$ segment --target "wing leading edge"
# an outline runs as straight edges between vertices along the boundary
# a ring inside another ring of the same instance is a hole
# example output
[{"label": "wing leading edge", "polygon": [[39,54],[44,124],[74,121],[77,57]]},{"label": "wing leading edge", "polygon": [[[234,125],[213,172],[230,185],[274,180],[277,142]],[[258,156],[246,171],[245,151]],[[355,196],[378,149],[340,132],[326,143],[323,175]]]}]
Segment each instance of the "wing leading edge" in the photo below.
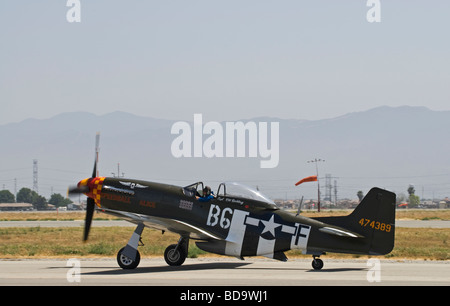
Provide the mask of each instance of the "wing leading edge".
[{"label": "wing leading edge", "polygon": [[135,224],[143,223],[147,227],[155,229],[160,230],[168,231],[176,233],[182,236],[202,240],[224,240],[219,237],[200,228],[185,222],[179,220],[168,218],[157,217],[127,212],[108,209],[102,209],[103,212],[119,217],[128,221]]}]

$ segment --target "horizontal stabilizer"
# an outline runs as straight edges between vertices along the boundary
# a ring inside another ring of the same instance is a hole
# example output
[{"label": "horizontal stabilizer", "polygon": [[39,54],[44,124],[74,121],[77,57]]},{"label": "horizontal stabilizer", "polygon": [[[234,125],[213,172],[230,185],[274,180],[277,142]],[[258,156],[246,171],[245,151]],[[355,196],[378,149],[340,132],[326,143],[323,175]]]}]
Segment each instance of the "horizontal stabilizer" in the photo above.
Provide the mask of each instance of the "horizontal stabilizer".
[{"label": "horizontal stabilizer", "polygon": [[318,230],[320,231],[329,234],[344,237],[359,238],[363,238],[365,237],[361,235],[347,230],[345,230],[329,227],[323,227]]}]

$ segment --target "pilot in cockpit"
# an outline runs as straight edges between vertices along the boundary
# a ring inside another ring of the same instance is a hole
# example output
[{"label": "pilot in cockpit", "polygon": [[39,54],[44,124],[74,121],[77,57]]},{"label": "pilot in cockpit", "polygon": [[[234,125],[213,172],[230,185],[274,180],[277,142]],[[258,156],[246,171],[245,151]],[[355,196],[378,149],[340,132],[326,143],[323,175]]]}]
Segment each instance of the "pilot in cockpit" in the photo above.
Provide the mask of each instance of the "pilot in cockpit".
[{"label": "pilot in cockpit", "polygon": [[196,199],[201,202],[207,202],[212,199],[214,199],[214,194],[209,186],[205,186],[203,189],[203,196],[196,196]]}]

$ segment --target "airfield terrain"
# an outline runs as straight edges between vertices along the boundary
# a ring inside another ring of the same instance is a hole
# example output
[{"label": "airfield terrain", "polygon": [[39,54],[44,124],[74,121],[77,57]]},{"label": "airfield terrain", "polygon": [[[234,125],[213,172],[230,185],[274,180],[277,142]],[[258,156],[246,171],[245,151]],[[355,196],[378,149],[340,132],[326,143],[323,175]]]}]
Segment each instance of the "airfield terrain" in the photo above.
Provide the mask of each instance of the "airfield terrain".
[{"label": "airfield terrain", "polygon": [[[450,285],[450,210],[411,210],[397,212],[396,229],[396,238],[394,250],[386,256],[372,257],[380,260],[378,273],[380,281],[373,282],[369,281],[374,269],[369,263],[369,257],[340,254],[328,254],[322,257],[326,266],[320,271],[314,271],[311,267],[311,256],[292,251],[286,252],[289,262],[280,262],[259,257],[246,259],[242,261],[233,258],[206,253],[200,250],[191,241],[189,257],[181,267],[168,267],[161,256],[167,246],[177,241],[177,235],[146,229],[143,236],[144,246],[139,247],[142,257],[141,264],[136,270],[128,271],[119,268],[115,259],[117,251],[126,244],[133,230],[132,224],[101,213],[95,214],[91,236],[87,243],[81,242],[84,220],[84,212],[20,213],[0,213],[0,285],[161,285],[194,286],[215,285],[228,286],[335,285]],[[69,282],[68,278],[73,268],[69,263],[69,258],[74,258],[79,261],[80,282]],[[319,215],[346,215],[348,211],[329,212]],[[304,215],[317,216],[317,212],[305,212]]]},{"label": "airfield terrain", "polygon": [[[134,224],[124,221],[112,216],[99,212],[94,215],[93,228],[89,241],[84,244],[81,239],[84,225],[84,212],[0,212],[0,258],[51,258],[84,257],[115,257],[117,251],[126,244],[131,235]],[[402,210],[397,212],[395,246],[393,251],[383,258],[396,259],[450,260],[450,210],[446,210]],[[164,233],[146,228],[143,234],[142,240],[145,245],[139,247],[142,257],[161,256],[168,245],[174,243],[178,240],[178,235],[168,232]],[[346,210],[330,211],[319,212],[307,211],[301,214],[310,217],[347,215],[350,211]],[[194,241],[191,241],[188,257],[192,258],[217,256],[202,251],[196,247]],[[327,258],[361,258],[361,256],[342,254],[327,254]],[[298,251],[290,251],[285,254],[290,258],[309,258],[309,255],[303,255]]]},{"label": "airfield terrain", "polygon": [[[139,267],[134,270],[124,270],[118,267],[115,259],[81,259],[79,263],[79,282],[70,282],[74,272],[73,267],[68,260],[54,259],[0,261],[0,285],[116,285],[137,286],[141,285],[152,286],[188,286],[193,291],[209,290],[192,286],[244,286],[287,286],[371,285],[412,286],[417,285],[440,286],[450,286],[450,261],[433,261],[429,262],[413,260],[381,260],[377,272],[379,276],[379,281],[371,281],[374,267],[365,260],[359,259],[328,259],[324,258],[325,266],[320,272],[311,269],[311,259],[295,259],[283,262],[260,258],[249,258],[243,261],[233,258],[188,258],[181,267],[169,267],[162,258],[143,258]],[[245,287],[239,289],[245,291]]]}]

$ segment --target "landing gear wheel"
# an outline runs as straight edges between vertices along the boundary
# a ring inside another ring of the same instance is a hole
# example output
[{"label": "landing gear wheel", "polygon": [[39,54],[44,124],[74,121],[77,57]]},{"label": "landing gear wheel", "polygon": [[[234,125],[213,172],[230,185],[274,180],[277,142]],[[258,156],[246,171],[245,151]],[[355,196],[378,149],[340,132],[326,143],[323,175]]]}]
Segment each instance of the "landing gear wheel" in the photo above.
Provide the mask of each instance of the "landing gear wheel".
[{"label": "landing gear wheel", "polygon": [[125,247],[121,249],[120,249],[117,255],[117,261],[120,267],[124,269],[134,269],[139,265],[140,261],[140,255],[139,251],[136,251],[136,258],[134,261],[127,257],[123,255],[122,254],[122,253],[125,248]]},{"label": "landing gear wheel", "polygon": [[167,264],[171,266],[179,266],[183,264],[187,256],[188,255],[184,252],[182,247],[177,247],[177,244],[173,244],[169,246],[165,250],[164,254],[164,258]]},{"label": "landing gear wheel", "polygon": [[322,260],[317,258],[314,258],[312,262],[312,266],[314,269],[315,270],[321,270],[323,268],[324,264]]}]

